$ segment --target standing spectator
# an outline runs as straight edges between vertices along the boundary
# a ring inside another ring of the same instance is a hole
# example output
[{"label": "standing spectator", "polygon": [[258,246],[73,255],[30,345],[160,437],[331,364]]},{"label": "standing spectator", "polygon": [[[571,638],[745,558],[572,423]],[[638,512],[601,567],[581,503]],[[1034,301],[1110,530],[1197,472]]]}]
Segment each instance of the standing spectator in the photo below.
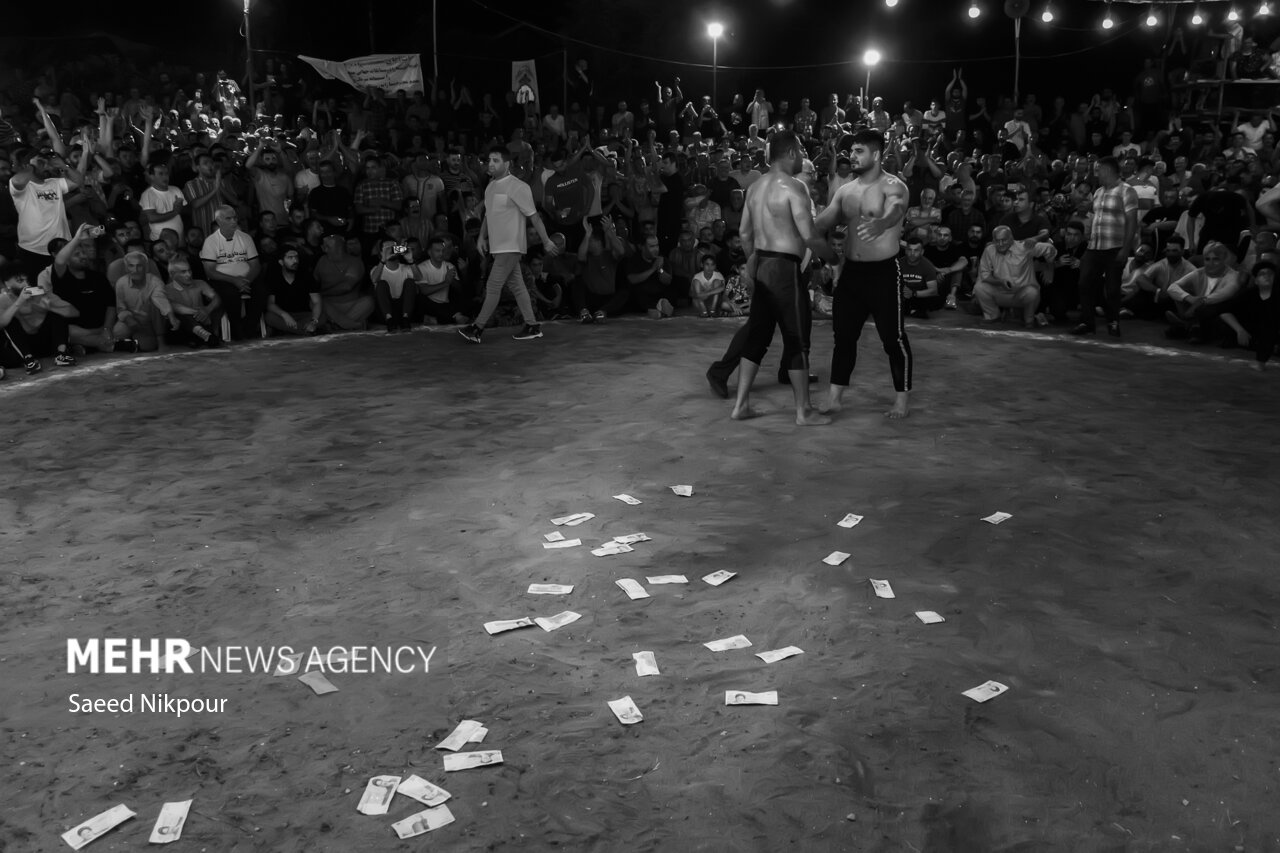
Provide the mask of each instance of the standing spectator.
[{"label": "standing spectator", "polygon": [[758,128],[768,128],[771,122],[770,118],[774,110],[773,104],[767,100],[763,89],[756,89],[753,99],[748,105],[747,112],[747,117],[749,124],[754,124]]},{"label": "standing spectator", "polygon": [[283,169],[279,144],[275,138],[265,137],[253,150],[245,164],[248,170],[256,193],[258,210],[274,212],[278,221],[285,221],[288,217],[288,207],[292,202],[294,191],[293,179]]},{"label": "standing spectator", "polygon": [[680,109],[680,105],[684,100],[684,95],[680,88],[680,78],[676,77],[674,81],[674,87],[663,87],[660,82],[655,81],[658,105],[656,120],[656,128],[660,137],[664,137],[677,126],[677,119]]},{"label": "standing spectator", "polygon": [[[493,261],[486,287],[484,305],[472,324],[459,330],[463,337],[474,343],[480,343],[484,327],[497,308],[503,290],[509,288],[514,295],[525,325],[513,338],[517,340],[528,340],[542,337],[523,278],[520,261],[527,248],[527,225],[532,225],[548,256],[554,256],[559,251],[551,240],[534,205],[531,190],[528,184],[511,174],[510,154],[506,147],[499,145],[490,148],[488,160],[489,183],[485,188],[485,217],[482,221],[478,247],[481,252],[491,252]],[[580,65],[585,72],[585,61],[579,60]]]},{"label": "standing spectator", "polygon": [[69,239],[71,235],[64,200],[73,187],[80,187],[84,180],[79,172],[67,166],[64,160],[51,149],[43,149],[29,158],[17,157],[19,168],[8,181],[9,190],[18,214],[17,235],[20,261],[29,268],[32,275],[49,263],[49,242],[56,238]]},{"label": "standing spectator", "polygon": [[349,230],[354,215],[354,201],[351,191],[338,183],[338,168],[332,161],[323,161],[319,166],[320,185],[310,192],[307,199],[307,209],[309,217],[319,221],[328,229],[344,233]]},{"label": "standing spectator", "polygon": [[1109,335],[1119,337],[1120,288],[1123,269],[1128,253],[1133,249],[1137,233],[1138,198],[1132,187],[1121,181],[1119,163],[1113,156],[1099,158],[1096,168],[1100,186],[1093,194],[1093,214],[1086,251],[1080,267],[1081,321],[1071,332],[1076,335],[1094,334],[1096,329],[1095,310],[1101,295]]},{"label": "standing spectator", "polygon": [[660,191],[657,219],[658,233],[662,247],[668,251],[675,245],[685,219],[684,208],[685,182],[678,169],[676,155],[668,150],[662,156],[659,168],[659,174],[663,187]]},{"label": "standing spectator", "polygon": [[354,195],[355,208],[360,217],[360,228],[366,249],[387,224],[397,218],[403,204],[403,193],[398,182],[387,178],[385,166],[380,156],[372,154],[365,156],[364,167],[365,178],[356,187]]},{"label": "standing spectator", "polygon": [[200,256],[206,279],[218,295],[226,314],[234,340],[244,339],[249,329],[256,329],[267,300],[265,292],[258,283],[261,265],[253,238],[238,228],[238,218],[234,208],[224,204],[215,211],[215,230],[205,239]]},{"label": "standing spectator", "polygon": [[147,166],[148,188],[143,192],[140,201],[142,212],[142,220],[148,227],[150,240],[158,240],[165,229],[172,229],[178,234],[183,233],[182,215],[185,208],[185,199],[182,192],[169,184],[169,166],[160,162],[153,162]]},{"label": "standing spectator", "polygon": [[194,227],[200,229],[200,240],[202,241],[215,229],[214,212],[219,205],[230,201],[229,195],[223,185],[221,170],[217,169],[213,157],[208,153],[200,153],[195,159],[196,175],[184,185],[185,208]]}]

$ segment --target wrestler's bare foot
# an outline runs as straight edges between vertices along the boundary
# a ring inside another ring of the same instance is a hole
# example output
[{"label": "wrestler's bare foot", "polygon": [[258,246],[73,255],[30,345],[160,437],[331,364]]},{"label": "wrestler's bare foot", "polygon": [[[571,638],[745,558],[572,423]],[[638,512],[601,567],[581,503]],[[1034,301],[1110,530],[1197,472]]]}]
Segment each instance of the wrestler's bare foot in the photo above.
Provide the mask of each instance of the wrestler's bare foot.
[{"label": "wrestler's bare foot", "polygon": [[818,408],[821,413],[837,413],[842,411],[843,407],[841,398],[829,397],[827,400],[819,404]]},{"label": "wrestler's bare foot", "polygon": [[891,419],[900,419],[908,417],[909,411],[907,401],[903,399],[899,399],[889,411],[885,413],[885,416]]},{"label": "wrestler's bare foot", "polygon": [[736,406],[731,414],[731,418],[735,420],[746,420],[761,416],[765,412],[756,409],[749,405]]},{"label": "wrestler's bare foot", "polygon": [[800,426],[825,425],[832,423],[832,419],[818,414],[811,410],[806,410],[805,412],[797,414],[796,420],[796,424]]}]

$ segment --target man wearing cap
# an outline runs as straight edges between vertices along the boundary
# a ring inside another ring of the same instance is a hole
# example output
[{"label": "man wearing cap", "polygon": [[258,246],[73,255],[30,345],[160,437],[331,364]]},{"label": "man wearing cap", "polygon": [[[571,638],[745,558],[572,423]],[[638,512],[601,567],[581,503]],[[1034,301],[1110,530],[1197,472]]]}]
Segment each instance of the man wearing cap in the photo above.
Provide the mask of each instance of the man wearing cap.
[{"label": "man wearing cap", "polygon": [[80,187],[84,179],[78,171],[68,166],[62,158],[50,149],[42,149],[24,162],[18,158],[21,167],[9,180],[9,191],[18,213],[18,235],[19,259],[33,276],[42,268],[49,264],[49,242],[56,238],[69,239],[71,235],[63,199],[73,187]]}]

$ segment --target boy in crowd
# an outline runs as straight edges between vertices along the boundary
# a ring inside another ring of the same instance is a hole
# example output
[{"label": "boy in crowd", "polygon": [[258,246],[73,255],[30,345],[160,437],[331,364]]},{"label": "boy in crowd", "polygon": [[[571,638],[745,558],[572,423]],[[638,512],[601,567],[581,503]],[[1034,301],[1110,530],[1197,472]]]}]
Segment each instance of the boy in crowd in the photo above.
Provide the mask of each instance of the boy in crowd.
[{"label": "boy in crowd", "polygon": [[715,259],[709,255],[702,257],[701,270],[692,278],[690,293],[694,308],[700,312],[699,317],[706,318],[716,316],[720,310],[720,301],[725,289],[725,278],[716,268]]}]

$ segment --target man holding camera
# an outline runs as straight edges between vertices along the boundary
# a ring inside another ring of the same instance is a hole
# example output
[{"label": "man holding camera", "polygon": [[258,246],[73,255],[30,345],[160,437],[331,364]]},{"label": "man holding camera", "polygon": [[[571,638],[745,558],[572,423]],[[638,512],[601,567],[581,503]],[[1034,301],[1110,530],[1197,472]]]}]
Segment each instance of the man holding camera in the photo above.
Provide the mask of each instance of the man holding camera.
[{"label": "man holding camera", "polygon": [[40,287],[30,285],[27,273],[18,264],[6,263],[0,266],[0,379],[5,367],[23,366],[29,376],[42,371],[40,356],[54,355],[58,366],[70,366],[76,363],[69,351],[67,319],[77,315],[74,307]]},{"label": "man holding camera", "polygon": [[64,197],[83,183],[83,176],[50,149],[43,149],[25,161],[9,180],[9,190],[18,213],[18,232],[19,260],[32,276],[49,264],[49,242],[56,238],[70,239],[71,234],[65,208]]}]

